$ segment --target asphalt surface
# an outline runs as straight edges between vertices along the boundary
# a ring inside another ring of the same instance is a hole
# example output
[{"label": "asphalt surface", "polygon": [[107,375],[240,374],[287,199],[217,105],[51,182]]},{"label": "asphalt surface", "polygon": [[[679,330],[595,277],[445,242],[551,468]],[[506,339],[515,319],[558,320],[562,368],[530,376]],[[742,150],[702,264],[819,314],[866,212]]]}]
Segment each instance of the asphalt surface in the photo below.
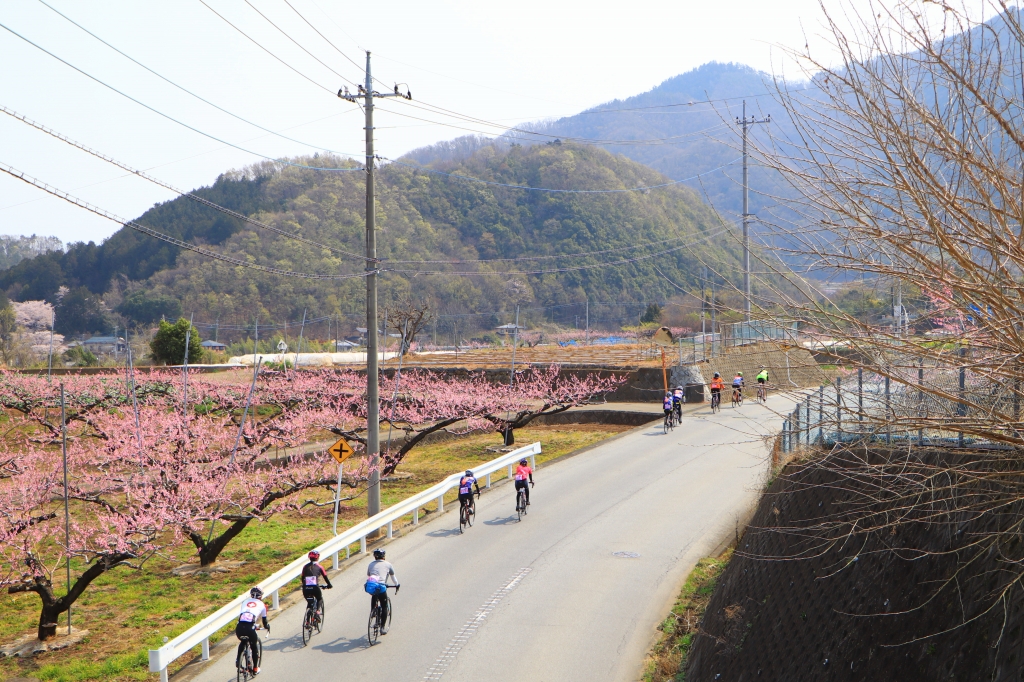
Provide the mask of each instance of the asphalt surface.
[{"label": "asphalt surface", "polygon": [[[752,506],[767,469],[767,450],[759,435],[776,431],[782,422],[766,407],[749,402],[737,410],[726,406],[714,417],[707,408],[686,414],[683,424],[667,435],[654,424],[584,453],[538,469],[529,514],[517,522],[512,485],[497,486],[479,499],[475,525],[460,536],[456,504],[441,517],[386,545],[402,589],[397,595],[391,589],[394,616],[390,632],[370,648],[366,637],[370,597],[363,592],[364,570],[360,564],[332,578],[336,589],[326,592],[325,629],[303,648],[300,631],[304,602],[290,608],[271,621],[272,634],[265,642],[261,682],[291,681],[296,679],[513,681],[636,680],[655,633],[693,564],[733,535],[737,521]],[[233,653],[212,661],[195,679],[208,682],[235,680]],[[772,398],[768,407],[787,408],[786,399]]]}]

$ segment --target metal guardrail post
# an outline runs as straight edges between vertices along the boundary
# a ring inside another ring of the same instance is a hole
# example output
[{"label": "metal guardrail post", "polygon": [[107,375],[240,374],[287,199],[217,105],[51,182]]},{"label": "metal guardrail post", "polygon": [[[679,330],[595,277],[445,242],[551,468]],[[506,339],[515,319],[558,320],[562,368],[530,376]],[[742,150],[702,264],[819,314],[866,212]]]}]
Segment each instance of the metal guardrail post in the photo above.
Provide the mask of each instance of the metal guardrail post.
[{"label": "metal guardrail post", "polygon": [[362,554],[366,554],[367,550],[366,544],[366,537],[364,536],[360,538],[360,553]]},{"label": "metal guardrail post", "polygon": [[393,537],[393,521],[389,521],[387,525],[387,539],[392,539]]},{"label": "metal guardrail post", "polygon": [[533,469],[537,468],[536,467],[536,456],[531,454],[530,459],[530,467]]},{"label": "metal guardrail post", "polygon": [[279,590],[274,590],[272,593],[272,609],[276,611],[280,610]]},{"label": "metal guardrail post", "polygon": [[819,427],[818,442],[824,444],[823,432],[824,418],[824,385],[819,385],[819,404],[818,425]]},{"label": "metal guardrail post", "polygon": [[863,384],[863,368],[858,368],[858,421],[864,421],[864,407]]},{"label": "metal guardrail post", "polygon": [[443,513],[444,509],[444,496],[442,495],[438,497],[437,506],[437,511],[439,515]]},{"label": "metal guardrail post", "polygon": [[486,481],[485,488],[491,488],[491,474],[487,474],[486,477]]},{"label": "metal guardrail post", "polygon": [[414,510],[413,515],[413,522],[412,520],[413,525],[418,525],[419,521],[419,509],[418,507]]},{"label": "metal guardrail post", "polygon": [[332,569],[336,571],[339,570],[339,554],[340,553],[336,552],[332,554]]},{"label": "metal guardrail post", "polygon": [[513,465],[510,464],[508,467],[508,478],[509,480],[513,479],[514,474]]},{"label": "metal guardrail post", "polygon": [[202,647],[201,660],[206,661],[210,659],[210,643],[209,638],[205,638],[202,643]]}]

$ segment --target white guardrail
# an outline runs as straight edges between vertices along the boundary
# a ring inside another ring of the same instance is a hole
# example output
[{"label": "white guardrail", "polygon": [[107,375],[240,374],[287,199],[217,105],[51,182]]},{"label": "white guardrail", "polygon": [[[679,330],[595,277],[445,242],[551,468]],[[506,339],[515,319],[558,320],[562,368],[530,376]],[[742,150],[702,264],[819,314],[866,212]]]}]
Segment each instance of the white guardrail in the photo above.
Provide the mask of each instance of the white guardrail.
[{"label": "white guardrail", "polygon": [[[340,552],[344,552],[347,560],[352,545],[359,541],[360,553],[366,554],[366,537],[386,526],[388,539],[392,537],[394,522],[409,514],[413,514],[412,523],[418,526],[420,509],[436,501],[438,514],[442,513],[444,508],[443,495],[458,485],[462,472],[452,475],[434,486],[401,502],[337,535],[316,548],[322,556],[332,555],[333,569],[338,569]],[[202,660],[209,660],[210,637],[237,619],[243,602],[249,597],[247,591],[158,649],[149,650],[149,671],[160,673],[161,682],[168,682],[167,667],[176,659],[196,646],[202,645]],[[485,481],[486,487],[490,487],[492,474],[508,466],[508,478],[513,476],[513,467],[518,460],[529,456],[531,465],[535,465],[535,456],[541,453],[541,446],[539,442],[518,449],[482,465],[473,467],[475,476]],[[300,576],[301,570],[308,560],[304,555],[257,584],[267,594],[272,594],[272,610],[279,610],[279,590]]]}]

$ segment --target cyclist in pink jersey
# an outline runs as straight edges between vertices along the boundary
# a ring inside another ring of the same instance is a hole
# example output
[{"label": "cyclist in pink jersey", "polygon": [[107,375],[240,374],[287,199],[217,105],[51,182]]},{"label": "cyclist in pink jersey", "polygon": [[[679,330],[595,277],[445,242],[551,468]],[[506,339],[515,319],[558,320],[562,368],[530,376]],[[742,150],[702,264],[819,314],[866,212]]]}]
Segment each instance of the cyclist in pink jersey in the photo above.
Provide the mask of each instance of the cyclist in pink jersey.
[{"label": "cyclist in pink jersey", "polygon": [[526,459],[521,459],[515,470],[515,490],[523,489],[525,492],[526,505],[530,505],[530,486],[535,485],[532,476],[533,471]]}]

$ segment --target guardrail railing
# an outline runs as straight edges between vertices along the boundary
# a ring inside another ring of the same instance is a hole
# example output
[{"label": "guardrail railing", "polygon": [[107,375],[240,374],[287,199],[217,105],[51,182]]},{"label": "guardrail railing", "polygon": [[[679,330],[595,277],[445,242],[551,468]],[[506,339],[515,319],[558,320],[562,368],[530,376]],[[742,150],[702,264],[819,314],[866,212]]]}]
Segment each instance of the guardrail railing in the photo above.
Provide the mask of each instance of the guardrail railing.
[{"label": "guardrail railing", "polygon": [[[392,537],[394,522],[409,514],[413,515],[412,524],[418,526],[420,509],[436,501],[438,515],[444,511],[444,495],[457,486],[461,476],[460,472],[421,492],[342,532],[316,548],[322,556],[331,555],[334,569],[338,568],[341,551],[348,559],[351,546],[358,541],[361,553],[366,553],[366,537],[386,527],[388,539]],[[168,682],[168,665],[196,646],[202,646],[202,660],[209,660],[210,638],[223,628],[236,620],[242,604],[249,597],[246,592],[159,648],[149,651],[149,671],[160,673],[161,682]],[[474,474],[485,481],[485,487],[491,487],[491,475],[508,466],[508,477],[512,478],[514,463],[527,456],[535,467],[535,457],[542,452],[539,442],[518,449],[484,464],[473,467]],[[272,610],[279,610],[279,590],[300,576],[302,568],[308,560],[304,555],[257,584],[265,593],[272,595]]]}]

